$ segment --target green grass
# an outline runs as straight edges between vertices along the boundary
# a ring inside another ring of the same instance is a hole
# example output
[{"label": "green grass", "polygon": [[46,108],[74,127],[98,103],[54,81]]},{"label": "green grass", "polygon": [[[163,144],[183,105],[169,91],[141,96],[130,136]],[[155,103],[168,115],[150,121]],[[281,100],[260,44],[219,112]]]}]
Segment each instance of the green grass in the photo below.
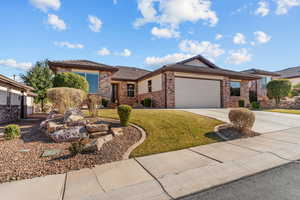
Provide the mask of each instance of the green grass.
[{"label": "green grass", "polygon": [[284,113],[291,114],[300,114],[300,110],[285,109],[273,109],[271,110],[267,110],[265,111],[272,112]]},{"label": "green grass", "polygon": [[[131,116],[130,122],[142,127],[147,132],[147,137],[143,144],[133,151],[130,156],[135,157],[164,152],[173,151],[195,146],[208,144],[217,142],[221,140],[213,131],[215,126],[222,124],[223,122],[217,120],[202,116],[182,111],[168,110],[133,110]],[[111,118],[118,119],[117,111],[110,109],[99,110],[99,116],[105,118]]]}]

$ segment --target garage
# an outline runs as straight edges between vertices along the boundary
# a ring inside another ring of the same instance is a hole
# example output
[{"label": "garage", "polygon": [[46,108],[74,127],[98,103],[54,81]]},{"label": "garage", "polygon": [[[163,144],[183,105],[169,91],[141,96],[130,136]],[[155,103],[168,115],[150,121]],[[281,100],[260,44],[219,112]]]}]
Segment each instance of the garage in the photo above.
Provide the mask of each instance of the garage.
[{"label": "garage", "polygon": [[175,103],[176,108],[221,108],[221,85],[220,87],[221,82],[219,80],[215,80],[199,79],[193,78],[175,77]]}]

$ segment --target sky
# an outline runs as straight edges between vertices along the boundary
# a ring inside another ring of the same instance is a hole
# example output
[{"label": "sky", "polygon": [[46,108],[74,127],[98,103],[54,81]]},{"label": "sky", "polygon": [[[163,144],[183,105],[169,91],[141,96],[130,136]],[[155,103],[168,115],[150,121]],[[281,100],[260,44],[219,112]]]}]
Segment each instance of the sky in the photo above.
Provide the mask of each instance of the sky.
[{"label": "sky", "polygon": [[45,59],[54,60],[89,60],[114,66],[119,65],[137,67],[152,70],[157,69],[163,65],[179,61],[200,54],[207,58],[222,68],[239,71],[251,68],[257,68],[272,71],[300,65],[300,23],[300,0],[229,0],[223,1],[209,0],[89,0],[6,0],[1,2],[0,11],[0,74],[10,77],[24,73],[37,62]]}]

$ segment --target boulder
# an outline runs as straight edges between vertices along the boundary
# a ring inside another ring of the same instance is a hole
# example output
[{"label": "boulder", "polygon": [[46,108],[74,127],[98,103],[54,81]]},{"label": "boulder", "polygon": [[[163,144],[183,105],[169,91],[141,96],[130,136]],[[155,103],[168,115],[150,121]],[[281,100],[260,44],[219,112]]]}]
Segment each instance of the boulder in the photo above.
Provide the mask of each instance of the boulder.
[{"label": "boulder", "polygon": [[100,151],[103,145],[108,142],[112,140],[113,138],[113,137],[110,133],[110,135],[103,136],[89,143],[84,147],[84,151],[89,152]]},{"label": "boulder", "polygon": [[86,124],[86,129],[87,129],[89,133],[101,132],[105,132],[109,131],[110,127],[110,125],[106,124],[88,124],[87,126]]},{"label": "boulder", "polygon": [[85,127],[83,126],[74,126],[76,127],[71,127],[53,132],[50,136],[54,141],[59,143],[62,142],[72,142],[77,141],[83,138],[88,138],[88,133]]},{"label": "boulder", "polygon": [[76,122],[84,120],[84,119],[83,115],[81,111],[76,109],[70,109],[66,111],[64,115],[64,121],[65,123]]},{"label": "boulder", "polygon": [[111,132],[113,136],[119,136],[123,135],[123,129],[121,128],[111,128]]},{"label": "boulder", "polygon": [[48,133],[52,133],[54,132],[65,128],[65,125],[59,124],[55,123],[57,122],[49,121],[47,124],[47,131]]},{"label": "boulder", "polygon": [[86,126],[87,122],[88,123],[85,119],[81,119],[83,120],[68,122],[66,123],[68,127],[69,126]]}]

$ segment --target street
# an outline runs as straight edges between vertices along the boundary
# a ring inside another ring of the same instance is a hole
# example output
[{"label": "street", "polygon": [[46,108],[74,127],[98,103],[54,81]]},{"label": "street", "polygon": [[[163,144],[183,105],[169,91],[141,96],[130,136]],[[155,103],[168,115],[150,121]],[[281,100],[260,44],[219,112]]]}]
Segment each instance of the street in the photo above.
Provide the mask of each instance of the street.
[{"label": "street", "polygon": [[300,200],[300,163],[291,163],[253,176],[252,176],[239,180],[235,182],[223,185],[212,189],[182,198],[179,200]]}]

